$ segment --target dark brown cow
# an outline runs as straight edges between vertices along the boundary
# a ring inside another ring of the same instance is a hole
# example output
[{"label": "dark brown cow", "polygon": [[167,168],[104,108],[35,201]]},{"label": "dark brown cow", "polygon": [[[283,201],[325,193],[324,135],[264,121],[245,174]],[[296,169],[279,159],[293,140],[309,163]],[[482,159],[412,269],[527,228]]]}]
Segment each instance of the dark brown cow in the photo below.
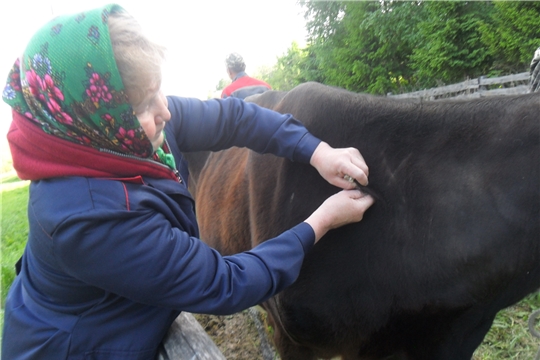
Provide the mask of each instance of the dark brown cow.
[{"label": "dark brown cow", "polygon": [[[340,355],[345,359],[365,359],[468,360],[483,339],[498,311],[540,288],[540,93],[488,99],[425,102],[414,100],[402,100],[357,94],[313,83],[305,83],[292,90],[277,103],[275,110],[293,115],[304,122],[310,131],[334,147],[357,147],[370,167],[369,187],[363,189],[378,199],[361,221],[329,232],[306,257],[298,281],[265,304],[275,328],[275,342],[283,360],[326,358]],[[324,181],[312,167],[268,155],[260,155],[244,149],[232,149],[210,155],[201,171],[195,171],[197,211],[202,238],[225,254],[243,251],[301,222],[329,196],[339,190]]]}]

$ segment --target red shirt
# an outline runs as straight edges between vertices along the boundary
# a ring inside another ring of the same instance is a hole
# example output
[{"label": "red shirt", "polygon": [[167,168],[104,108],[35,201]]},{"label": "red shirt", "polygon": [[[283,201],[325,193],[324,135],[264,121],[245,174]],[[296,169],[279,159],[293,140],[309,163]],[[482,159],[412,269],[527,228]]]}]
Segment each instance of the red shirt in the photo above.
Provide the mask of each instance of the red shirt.
[{"label": "red shirt", "polygon": [[244,72],[241,72],[234,78],[232,83],[223,89],[221,96],[222,98],[231,97],[235,97],[243,99],[251,95],[262,93],[268,90],[272,89],[270,85],[264,81],[253,78],[249,76]]}]

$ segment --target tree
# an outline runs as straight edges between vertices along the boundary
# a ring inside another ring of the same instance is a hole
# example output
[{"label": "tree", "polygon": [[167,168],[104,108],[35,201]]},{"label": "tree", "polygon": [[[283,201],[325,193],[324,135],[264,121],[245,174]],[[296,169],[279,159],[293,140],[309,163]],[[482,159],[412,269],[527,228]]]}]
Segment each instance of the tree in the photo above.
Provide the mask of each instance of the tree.
[{"label": "tree", "polygon": [[285,54],[277,59],[277,63],[270,71],[265,74],[259,74],[259,77],[271,85],[274,90],[280,90],[285,91],[289,90],[303,82],[310,80],[304,76],[302,68],[305,62],[306,53],[305,50],[301,49],[297,43],[293,42]]},{"label": "tree", "polygon": [[[323,20],[307,22],[311,38],[310,49],[315,55],[317,66],[325,83],[346,88],[352,91],[384,94],[390,91],[400,91],[409,86],[414,75],[408,64],[408,59],[416,42],[415,24],[422,18],[422,2],[381,1],[369,1],[367,2],[354,2],[334,3],[333,7],[317,7],[316,11],[311,9],[310,15],[322,16]],[[332,14],[338,14],[336,19],[329,21],[328,17]]]},{"label": "tree", "polygon": [[494,4],[494,10],[491,17],[488,21],[482,21],[479,28],[483,42],[490,52],[494,60],[492,68],[492,72],[498,75],[502,73],[506,74],[526,71],[534,52],[540,45],[540,2],[502,1],[496,1]]},{"label": "tree", "polygon": [[308,40],[330,40],[332,37],[340,26],[341,20],[345,12],[346,2],[340,1],[310,1],[302,0],[298,3],[305,9],[304,17],[306,20],[306,28],[308,32]]},{"label": "tree", "polygon": [[540,44],[540,2],[492,1],[483,2],[471,1],[405,1],[389,0],[367,1],[304,1],[300,2],[305,10],[306,25],[308,32],[308,46],[304,49],[292,48],[279,60],[273,76],[279,87],[288,88],[295,84],[306,81],[315,81],[345,88],[352,91],[380,94],[406,92],[423,88],[458,82],[484,75],[498,75],[504,73],[525,71],[535,50]]},{"label": "tree", "polygon": [[452,83],[486,74],[491,67],[492,59],[488,50],[481,40],[481,34],[478,28],[482,21],[489,21],[493,6],[492,2],[481,2],[432,1],[424,3],[427,18],[418,24],[418,30],[421,41],[413,51],[411,58],[411,67],[415,70],[421,86],[435,86],[444,83]]},{"label": "tree", "polygon": [[343,25],[346,30],[346,40],[337,54],[336,62],[343,65],[335,68],[334,73],[344,67],[352,70],[352,78],[341,81],[349,89],[355,91],[366,91],[371,93],[382,94],[389,92],[402,92],[409,87],[411,82],[414,82],[414,73],[409,65],[409,57],[418,40],[416,25],[423,16],[423,7],[421,2],[382,1],[373,1],[369,2],[357,2],[347,3],[346,14],[343,19]]},{"label": "tree", "polygon": [[217,84],[215,89],[216,91],[221,90],[222,90],[231,83],[231,80],[227,78],[228,79],[223,78],[219,80],[218,84]]},{"label": "tree", "polygon": [[303,78],[313,81],[324,83],[332,83],[327,78],[325,70],[333,65],[334,61],[332,53],[335,49],[340,47],[339,39],[339,35],[342,31],[342,20],[346,10],[347,3],[343,1],[305,1],[303,0],[299,2],[306,10],[304,14],[306,21],[306,28],[308,32],[306,54],[302,68]]}]

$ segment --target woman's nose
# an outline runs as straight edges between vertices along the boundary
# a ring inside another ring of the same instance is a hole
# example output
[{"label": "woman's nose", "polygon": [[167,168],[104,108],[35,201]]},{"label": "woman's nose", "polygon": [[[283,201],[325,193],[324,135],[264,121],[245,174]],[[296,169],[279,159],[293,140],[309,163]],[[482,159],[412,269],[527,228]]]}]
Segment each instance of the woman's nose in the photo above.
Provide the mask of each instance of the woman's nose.
[{"label": "woman's nose", "polygon": [[171,114],[168,108],[167,100],[163,99],[159,99],[162,100],[158,102],[158,107],[156,115],[156,121],[162,122],[166,122],[170,120],[171,118]]},{"label": "woman's nose", "polygon": [[171,114],[167,106],[166,108],[167,120],[168,122],[171,118]]},{"label": "woman's nose", "polygon": [[171,119],[171,115],[170,111],[169,111],[167,106],[165,106],[163,111],[161,117],[163,121],[167,122]]},{"label": "woman's nose", "polygon": [[161,107],[162,117],[163,121],[167,122],[168,121],[171,119],[171,114],[168,108],[168,103],[167,99],[162,92],[160,92],[161,102]]}]

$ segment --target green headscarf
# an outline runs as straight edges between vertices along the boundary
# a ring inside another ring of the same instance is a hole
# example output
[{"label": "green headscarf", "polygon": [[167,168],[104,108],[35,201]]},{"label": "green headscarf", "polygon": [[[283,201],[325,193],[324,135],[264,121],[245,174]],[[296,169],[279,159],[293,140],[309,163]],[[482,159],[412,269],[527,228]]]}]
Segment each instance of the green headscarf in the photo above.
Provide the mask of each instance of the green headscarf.
[{"label": "green headscarf", "polygon": [[143,158],[150,157],[153,153],[153,146],[139,123],[129,102],[114,57],[108,27],[108,19],[111,12],[124,11],[119,5],[111,4],[104,7],[74,15],[57,17],[39,30],[32,38],[22,56],[15,64],[10,73],[3,94],[4,101],[16,111],[38,124],[47,133],[80,144],[100,150],[104,149]]}]

